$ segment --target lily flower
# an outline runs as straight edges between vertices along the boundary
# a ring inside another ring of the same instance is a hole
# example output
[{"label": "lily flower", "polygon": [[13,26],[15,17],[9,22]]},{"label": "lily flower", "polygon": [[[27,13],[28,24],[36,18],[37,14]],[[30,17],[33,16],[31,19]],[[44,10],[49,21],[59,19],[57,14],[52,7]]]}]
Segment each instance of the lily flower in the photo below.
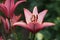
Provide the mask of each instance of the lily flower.
[{"label": "lily flower", "polygon": [[5,20],[1,15],[0,17],[2,22],[4,26],[5,32],[7,33],[9,31],[10,27],[9,22],[7,18]]},{"label": "lily flower", "polygon": [[36,5],[33,10],[33,13],[32,13],[27,9],[24,8],[24,12],[26,21],[26,23],[22,21],[14,23],[13,26],[22,26],[22,27],[27,29],[33,33],[35,33],[41,30],[45,27],[47,27],[55,25],[54,23],[48,22],[43,22],[45,16],[48,10],[44,10],[38,14],[38,11]]},{"label": "lily flower", "polygon": [[0,3],[0,9],[5,15],[6,16],[12,18],[14,10],[15,10],[18,5],[19,4],[26,1],[27,0],[20,0],[15,3],[14,4],[14,0],[5,0],[5,2],[4,3]]}]

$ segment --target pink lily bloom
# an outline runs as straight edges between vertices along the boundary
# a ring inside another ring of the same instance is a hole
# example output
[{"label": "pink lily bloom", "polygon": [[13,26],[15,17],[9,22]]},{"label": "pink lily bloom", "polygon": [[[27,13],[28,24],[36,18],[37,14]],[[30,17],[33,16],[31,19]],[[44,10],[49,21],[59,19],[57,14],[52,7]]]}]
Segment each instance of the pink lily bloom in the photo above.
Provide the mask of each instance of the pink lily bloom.
[{"label": "pink lily bloom", "polygon": [[19,4],[26,1],[27,0],[20,0],[15,3],[14,4],[14,0],[5,0],[5,2],[4,3],[0,3],[0,9],[5,15],[6,16],[12,18],[14,10],[15,10],[18,5]]},{"label": "pink lily bloom", "polygon": [[7,33],[9,31],[10,27],[9,22],[7,18],[5,20],[1,15],[0,17],[2,22],[4,26],[5,32]]},{"label": "pink lily bloom", "polygon": [[39,32],[37,31],[44,29],[42,28],[47,27],[55,25],[54,23],[48,22],[43,22],[43,20],[47,12],[47,10],[45,10],[41,12],[38,14],[38,11],[36,5],[33,10],[33,13],[32,13],[28,10],[24,8],[24,12],[26,21],[26,23],[22,21],[14,23],[13,26],[22,26],[22,27],[27,29],[33,33]]}]

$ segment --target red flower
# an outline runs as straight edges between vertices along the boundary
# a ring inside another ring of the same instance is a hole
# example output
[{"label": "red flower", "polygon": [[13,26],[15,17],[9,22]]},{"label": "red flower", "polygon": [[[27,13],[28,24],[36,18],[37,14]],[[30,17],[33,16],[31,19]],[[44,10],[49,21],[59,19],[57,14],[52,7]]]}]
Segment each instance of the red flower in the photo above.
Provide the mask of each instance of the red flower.
[{"label": "red flower", "polygon": [[26,1],[27,0],[20,0],[16,2],[16,3],[15,5],[14,0],[5,0],[5,3],[0,3],[0,9],[6,16],[11,18],[13,15],[13,13],[15,9],[18,5],[19,4]]},{"label": "red flower", "polygon": [[[35,33],[44,28],[45,27],[56,25],[54,23],[51,23],[51,22],[43,22],[43,20],[47,12],[47,10],[45,10],[41,12],[38,14],[38,11],[36,6],[34,7],[34,9],[33,9],[33,13],[31,13],[30,11],[24,8],[25,19],[26,18],[26,23],[22,21],[19,22],[17,22],[13,24],[15,26],[17,25],[17,26],[22,26],[23,28],[25,28],[31,31],[32,33]],[[27,23],[27,24],[26,24]]]}]

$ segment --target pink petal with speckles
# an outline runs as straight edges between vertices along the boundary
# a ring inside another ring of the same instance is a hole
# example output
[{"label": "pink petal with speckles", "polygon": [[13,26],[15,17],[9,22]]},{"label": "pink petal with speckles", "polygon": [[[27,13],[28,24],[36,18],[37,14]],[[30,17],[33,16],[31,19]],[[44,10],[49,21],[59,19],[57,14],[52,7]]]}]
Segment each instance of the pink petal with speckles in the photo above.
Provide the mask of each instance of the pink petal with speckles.
[{"label": "pink petal with speckles", "polygon": [[44,10],[38,14],[38,22],[41,24],[42,23],[45,16],[48,10]]},{"label": "pink petal with speckles", "polygon": [[38,13],[37,6],[35,6],[33,10],[33,15],[38,15]]},{"label": "pink petal with speckles", "polygon": [[50,22],[44,22],[42,25],[43,27],[47,27],[55,25],[54,23]]},{"label": "pink petal with speckles", "polygon": [[32,15],[30,11],[24,8],[25,19],[26,19],[27,24],[31,22],[31,19]]}]

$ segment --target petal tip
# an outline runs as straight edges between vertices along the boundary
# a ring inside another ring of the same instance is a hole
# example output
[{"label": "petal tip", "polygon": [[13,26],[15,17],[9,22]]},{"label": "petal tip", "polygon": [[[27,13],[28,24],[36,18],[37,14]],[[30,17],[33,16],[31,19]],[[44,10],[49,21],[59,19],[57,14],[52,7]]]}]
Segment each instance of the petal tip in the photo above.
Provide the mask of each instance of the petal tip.
[{"label": "petal tip", "polygon": [[46,9],[43,11],[48,12],[48,10]]},{"label": "petal tip", "polygon": [[24,8],[24,9],[24,13],[26,11],[27,13],[28,9]]},{"label": "petal tip", "polygon": [[37,8],[37,6],[33,7],[36,8]]},{"label": "petal tip", "polygon": [[34,8],[36,11],[37,7],[37,6],[35,6]]},{"label": "petal tip", "polygon": [[28,9],[24,8],[24,12]]},{"label": "petal tip", "polygon": [[24,0],[25,3],[27,0]]},{"label": "petal tip", "polygon": [[20,0],[18,1],[22,1],[26,2],[28,0]]},{"label": "petal tip", "polygon": [[53,26],[57,24],[54,23],[49,23]]},{"label": "petal tip", "polygon": [[53,23],[52,23],[52,25],[57,25]]},{"label": "petal tip", "polygon": [[23,9],[26,10],[26,8]]}]

